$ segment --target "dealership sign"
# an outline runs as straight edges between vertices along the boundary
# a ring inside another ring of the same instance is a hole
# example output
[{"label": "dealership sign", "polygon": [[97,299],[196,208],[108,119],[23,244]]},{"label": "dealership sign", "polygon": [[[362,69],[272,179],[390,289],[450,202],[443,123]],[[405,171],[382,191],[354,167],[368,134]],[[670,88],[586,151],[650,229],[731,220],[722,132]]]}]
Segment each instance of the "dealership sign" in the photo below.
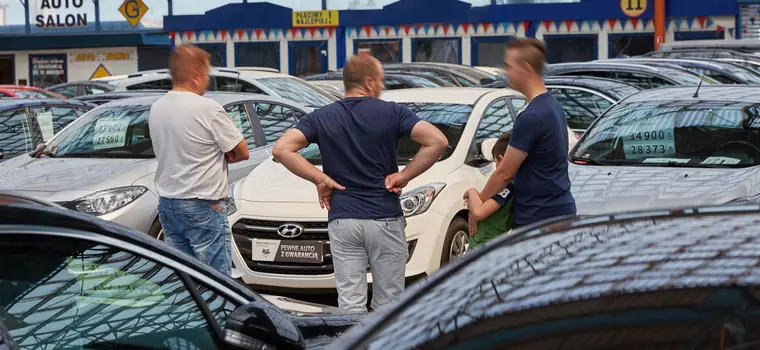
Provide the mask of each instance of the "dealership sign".
[{"label": "dealership sign", "polygon": [[[83,10],[84,0],[41,0],[40,5],[39,12],[43,12],[43,14],[39,14],[35,17],[36,21],[37,28],[59,28],[84,27],[88,26],[87,13]],[[60,14],[56,13],[57,11],[74,12],[72,13]]]},{"label": "dealership sign", "polygon": [[319,11],[292,11],[292,25],[294,28],[303,27],[335,27],[339,26],[339,12],[336,10],[323,10]]}]

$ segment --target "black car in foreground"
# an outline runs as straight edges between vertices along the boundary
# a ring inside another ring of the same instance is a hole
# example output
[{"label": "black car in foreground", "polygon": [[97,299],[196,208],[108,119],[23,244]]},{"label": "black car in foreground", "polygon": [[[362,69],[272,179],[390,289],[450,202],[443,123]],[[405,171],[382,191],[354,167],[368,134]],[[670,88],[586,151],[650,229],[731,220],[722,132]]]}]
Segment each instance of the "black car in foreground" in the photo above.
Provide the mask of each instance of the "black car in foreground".
[{"label": "black car in foreground", "polygon": [[[355,314],[344,314],[334,308],[257,294],[245,286],[190,257],[146,235],[100,219],[25,197],[0,192],[0,321],[6,326],[13,341],[22,349],[288,349],[322,348],[364,316]],[[297,306],[286,312],[269,301]]]},{"label": "black car in foreground", "polygon": [[523,228],[472,251],[442,269],[425,282],[413,286],[389,309],[373,316],[348,332],[335,348],[342,349],[548,349],[556,350],[647,349],[756,349],[760,343],[760,213],[759,205],[743,205],[635,212],[604,216],[558,218]]}]

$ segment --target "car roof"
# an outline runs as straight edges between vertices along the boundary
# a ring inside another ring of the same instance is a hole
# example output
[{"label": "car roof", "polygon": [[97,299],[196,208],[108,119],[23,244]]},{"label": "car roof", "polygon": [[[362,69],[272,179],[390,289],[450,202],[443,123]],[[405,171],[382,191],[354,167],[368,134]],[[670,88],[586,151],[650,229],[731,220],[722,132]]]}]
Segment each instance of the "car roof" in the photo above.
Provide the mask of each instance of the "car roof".
[{"label": "car roof", "polygon": [[11,109],[32,107],[36,106],[55,105],[67,105],[89,107],[93,107],[89,103],[72,99],[0,99],[0,111],[10,110]]},{"label": "car roof", "polygon": [[5,85],[0,85],[0,89],[9,90],[43,90],[37,87],[31,86],[16,85],[9,84]]},{"label": "car roof", "polygon": [[49,89],[68,86],[73,85],[87,85],[108,86],[113,86],[104,81],[90,80],[83,80],[81,81],[75,81],[58,84],[47,87],[47,89]]},{"label": "car roof", "polygon": [[671,100],[675,101],[680,100],[693,100],[698,101],[702,100],[743,102],[754,103],[760,103],[760,86],[756,85],[731,84],[729,85],[702,85],[699,91],[698,98],[694,98],[697,87],[693,86],[674,86],[642,91],[627,98],[624,102],[642,102],[656,100]]},{"label": "car roof", "polygon": [[384,92],[381,98],[385,100],[403,103],[415,102],[430,103],[441,103],[464,104],[471,105],[475,103],[482,97],[490,92],[499,91],[509,95],[522,96],[520,93],[511,89],[500,89],[478,88],[470,87],[466,88],[448,87],[437,87],[435,88],[420,88],[392,90]]},{"label": "car roof", "polygon": [[[228,92],[209,92],[203,96],[211,99],[224,106],[233,103],[255,100],[256,101],[276,103],[296,107],[305,111],[311,110],[310,109],[295,102],[274,96],[259,94],[246,93]],[[116,100],[108,103],[107,106],[151,105],[165,94],[145,94],[141,96]]]},{"label": "car roof", "polygon": [[642,89],[632,84],[617,80],[605,78],[593,77],[571,76],[551,76],[544,79],[546,85],[561,85],[574,86],[592,89],[598,91],[615,99],[619,100],[639,91]]},{"label": "car roof", "polygon": [[644,63],[640,64],[621,62],[593,61],[589,62],[582,62],[562,63],[550,64],[549,67],[552,71],[556,69],[569,68],[622,68],[638,70],[655,72],[659,71],[663,67],[655,67],[643,64]]}]

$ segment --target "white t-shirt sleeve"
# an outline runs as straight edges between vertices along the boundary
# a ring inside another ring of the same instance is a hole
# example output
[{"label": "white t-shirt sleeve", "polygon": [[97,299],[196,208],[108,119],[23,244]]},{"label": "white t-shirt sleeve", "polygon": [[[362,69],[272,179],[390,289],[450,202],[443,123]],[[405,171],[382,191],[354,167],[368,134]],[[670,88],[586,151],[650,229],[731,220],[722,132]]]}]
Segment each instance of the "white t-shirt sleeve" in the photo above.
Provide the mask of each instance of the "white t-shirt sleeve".
[{"label": "white t-shirt sleeve", "polygon": [[218,146],[224,154],[234,149],[243,139],[243,137],[231,118],[221,107],[216,111],[211,123],[211,132]]}]

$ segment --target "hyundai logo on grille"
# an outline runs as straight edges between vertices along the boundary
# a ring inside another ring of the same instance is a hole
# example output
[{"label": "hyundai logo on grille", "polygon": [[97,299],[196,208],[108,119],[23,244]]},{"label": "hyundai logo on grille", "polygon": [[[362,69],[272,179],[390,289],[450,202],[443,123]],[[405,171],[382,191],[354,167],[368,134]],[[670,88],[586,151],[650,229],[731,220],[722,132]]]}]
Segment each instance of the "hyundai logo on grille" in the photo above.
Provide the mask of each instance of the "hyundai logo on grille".
[{"label": "hyundai logo on grille", "polygon": [[301,235],[303,231],[303,227],[300,225],[292,223],[287,223],[278,227],[277,232],[280,236],[287,238],[293,238],[297,237]]}]

